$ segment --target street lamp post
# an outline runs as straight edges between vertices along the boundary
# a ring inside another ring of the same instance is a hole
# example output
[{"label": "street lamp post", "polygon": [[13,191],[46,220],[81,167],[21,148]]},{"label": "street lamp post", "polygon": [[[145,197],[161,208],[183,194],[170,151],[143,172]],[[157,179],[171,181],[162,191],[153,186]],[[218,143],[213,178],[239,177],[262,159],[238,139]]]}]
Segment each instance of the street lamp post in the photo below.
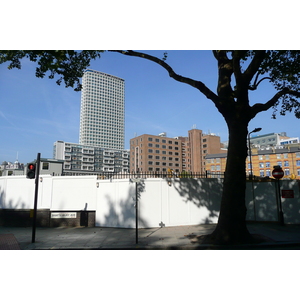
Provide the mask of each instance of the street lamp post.
[{"label": "street lamp post", "polygon": [[252,193],[253,205],[254,219],[256,222],[256,214],[255,199],[254,194],[253,177],[252,160],[252,154],[250,144],[250,134],[254,132],[258,132],[263,128],[256,128],[248,134],[248,146],[250,162],[250,172],[249,179],[251,179],[252,187]]},{"label": "street lamp post", "polygon": [[249,179],[251,179],[252,181],[253,177],[252,161],[252,154],[250,144],[250,134],[252,133],[261,131],[262,128],[255,128],[254,130],[248,133],[248,148],[249,152],[250,164],[250,172]]}]

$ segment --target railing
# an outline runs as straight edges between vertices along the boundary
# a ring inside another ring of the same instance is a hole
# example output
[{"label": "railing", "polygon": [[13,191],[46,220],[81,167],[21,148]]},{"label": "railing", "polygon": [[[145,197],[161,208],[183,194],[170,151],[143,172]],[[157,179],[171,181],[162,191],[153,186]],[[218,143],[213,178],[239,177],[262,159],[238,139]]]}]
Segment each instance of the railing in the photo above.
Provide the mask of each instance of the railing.
[{"label": "railing", "polygon": [[130,172],[120,173],[105,172],[98,174],[97,173],[97,178],[100,179],[123,179],[142,178],[146,179],[147,178],[224,178],[224,173],[218,172],[212,172],[206,171],[205,173],[195,172],[183,172],[179,173],[173,172],[148,172],[140,173],[142,172],[128,173]]}]

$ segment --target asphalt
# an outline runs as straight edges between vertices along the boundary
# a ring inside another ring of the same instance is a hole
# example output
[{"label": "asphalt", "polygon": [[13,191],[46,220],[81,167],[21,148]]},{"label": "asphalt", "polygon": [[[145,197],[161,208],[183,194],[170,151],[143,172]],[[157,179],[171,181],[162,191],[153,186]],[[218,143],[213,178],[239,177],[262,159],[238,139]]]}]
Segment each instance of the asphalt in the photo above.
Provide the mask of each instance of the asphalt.
[{"label": "asphalt", "polygon": [[113,228],[93,227],[76,227],[36,228],[35,237],[35,242],[32,243],[32,227],[0,227],[0,250],[107,250],[197,250],[216,250],[220,249],[237,250],[247,249],[252,250],[256,249],[260,250],[265,249],[300,249],[300,224],[294,225],[286,225],[282,226],[277,223],[249,223],[247,226],[251,234],[253,234],[262,238],[262,242],[258,244],[248,244],[233,246],[222,246],[206,244],[200,244],[197,240],[197,236],[205,235],[211,233],[217,225],[213,224],[188,226],[178,226],[158,228],[138,229],[138,239],[136,236],[136,229]]}]

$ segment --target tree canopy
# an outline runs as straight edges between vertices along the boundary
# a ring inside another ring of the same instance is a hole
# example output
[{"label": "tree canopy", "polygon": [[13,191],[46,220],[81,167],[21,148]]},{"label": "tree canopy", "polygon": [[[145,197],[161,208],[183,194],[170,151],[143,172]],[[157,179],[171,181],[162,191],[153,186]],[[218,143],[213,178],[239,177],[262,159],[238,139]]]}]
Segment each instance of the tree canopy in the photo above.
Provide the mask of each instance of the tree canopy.
[{"label": "tree canopy", "polygon": [[55,81],[59,86],[63,80],[66,87],[73,87],[76,92],[81,90],[80,78],[82,77],[84,71],[90,64],[91,60],[99,58],[102,51],[93,51],[85,50],[81,51],[69,50],[10,50],[6,51],[0,51],[0,64],[3,63],[8,62],[8,69],[16,68],[21,69],[21,59],[26,58],[33,62],[37,63],[35,76],[42,79],[48,72],[48,77],[52,80],[57,74],[60,78]]}]

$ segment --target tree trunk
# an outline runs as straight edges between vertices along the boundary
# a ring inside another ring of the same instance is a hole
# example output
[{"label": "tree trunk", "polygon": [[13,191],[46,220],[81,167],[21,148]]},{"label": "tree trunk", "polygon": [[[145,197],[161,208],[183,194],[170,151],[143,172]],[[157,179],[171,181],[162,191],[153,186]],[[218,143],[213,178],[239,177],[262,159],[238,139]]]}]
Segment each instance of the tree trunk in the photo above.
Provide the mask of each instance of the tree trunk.
[{"label": "tree trunk", "polygon": [[228,124],[229,132],[229,141],[227,159],[221,204],[220,212],[217,226],[215,230],[208,238],[210,243],[219,244],[237,244],[251,242],[252,238],[246,226],[246,208],[245,201],[246,179],[245,166],[247,155],[247,145],[248,121],[240,121]]}]

